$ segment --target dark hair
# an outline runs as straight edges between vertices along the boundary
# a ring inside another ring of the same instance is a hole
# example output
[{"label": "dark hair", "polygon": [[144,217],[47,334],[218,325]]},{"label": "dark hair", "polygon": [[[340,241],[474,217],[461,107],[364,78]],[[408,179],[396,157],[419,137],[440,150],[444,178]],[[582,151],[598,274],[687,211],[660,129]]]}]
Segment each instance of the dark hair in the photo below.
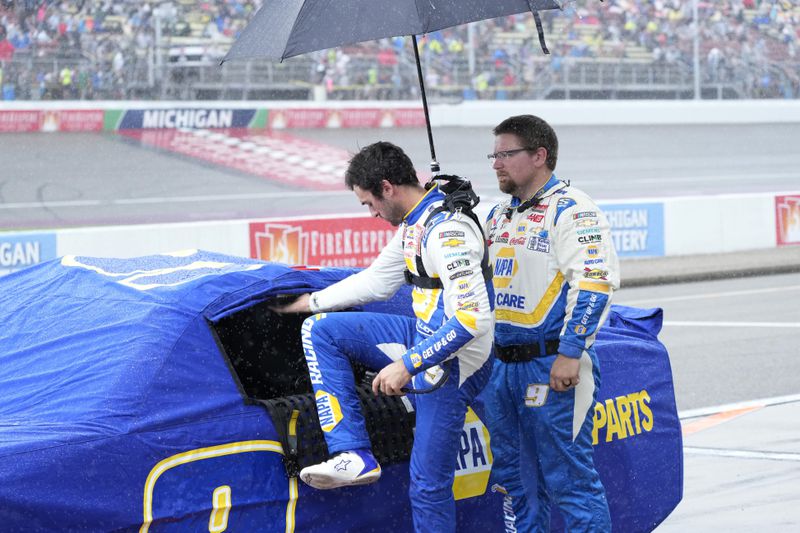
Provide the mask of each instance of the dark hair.
[{"label": "dark hair", "polygon": [[410,159],[401,148],[389,142],[382,141],[364,147],[350,159],[348,168],[345,174],[345,185],[352,190],[356,186],[371,193],[377,198],[382,198],[382,180],[387,179],[392,185],[419,185],[419,181],[412,163]]},{"label": "dark hair", "polygon": [[544,120],[534,115],[519,115],[507,118],[493,129],[494,135],[509,134],[516,135],[522,142],[525,147],[535,148],[544,147],[547,151],[546,165],[551,171],[555,170],[558,157],[558,140],[555,132],[551,126]]}]

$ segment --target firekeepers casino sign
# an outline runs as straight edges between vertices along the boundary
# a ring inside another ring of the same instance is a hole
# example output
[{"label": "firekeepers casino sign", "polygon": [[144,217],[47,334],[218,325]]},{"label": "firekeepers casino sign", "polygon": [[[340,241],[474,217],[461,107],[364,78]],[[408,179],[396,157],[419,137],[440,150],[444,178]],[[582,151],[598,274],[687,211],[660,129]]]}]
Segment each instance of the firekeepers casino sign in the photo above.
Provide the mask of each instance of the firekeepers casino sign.
[{"label": "firekeepers casino sign", "polygon": [[777,196],[775,202],[777,243],[779,246],[788,245],[796,245],[800,244],[800,195],[793,195],[791,196]]},{"label": "firekeepers casino sign", "polygon": [[370,264],[394,235],[396,230],[388,223],[380,219],[365,216],[333,219],[311,219],[284,221],[254,222],[250,224],[250,254],[252,258],[297,265],[364,267]]}]

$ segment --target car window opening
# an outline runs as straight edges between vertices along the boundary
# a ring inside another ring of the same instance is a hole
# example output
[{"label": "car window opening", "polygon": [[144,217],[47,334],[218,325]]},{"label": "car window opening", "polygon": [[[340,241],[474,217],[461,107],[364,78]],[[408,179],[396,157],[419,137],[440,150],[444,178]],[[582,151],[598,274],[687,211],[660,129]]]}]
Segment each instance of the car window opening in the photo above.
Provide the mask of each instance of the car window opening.
[{"label": "car window opening", "polygon": [[[296,477],[303,467],[325,460],[329,454],[318,420],[315,401],[301,342],[301,325],[308,315],[292,314],[278,314],[269,309],[271,302],[267,301],[249,307],[209,324],[231,372],[246,403],[263,405],[269,413],[285,451],[284,463],[288,477]],[[373,396],[370,385],[373,374],[356,365],[354,372],[368,432],[376,459],[383,464],[405,461],[410,457],[415,419],[409,400],[398,397]]]}]

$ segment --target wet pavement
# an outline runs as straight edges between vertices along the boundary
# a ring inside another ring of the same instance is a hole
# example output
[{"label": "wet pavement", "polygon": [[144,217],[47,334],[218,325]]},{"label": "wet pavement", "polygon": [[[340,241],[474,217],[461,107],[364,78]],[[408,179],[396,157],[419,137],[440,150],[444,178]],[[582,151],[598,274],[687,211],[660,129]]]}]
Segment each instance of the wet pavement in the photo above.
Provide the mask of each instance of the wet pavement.
[{"label": "wet pavement", "polygon": [[800,246],[723,254],[622,260],[623,288],[614,296],[617,303],[646,307],[657,306],[664,309],[664,328],[659,336],[670,352],[678,406],[684,430],[684,498],[671,515],[655,530],[660,533],[709,532],[800,532],[800,395],[800,347],[795,339],[800,331],[800,306],[797,302],[800,285]]},{"label": "wet pavement", "polygon": [[710,532],[795,532],[800,530],[800,425],[796,422],[800,417],[800,395],[793,395],[681,413],[684,430],[684,498],[675,511],[656,529],[659,533]]},{"label": "wet pavement", "polygon": [[674,283],[766,275],[796,272],[800,272],[800,246],[787,246],[783,247],[716,254],[660,257],[654,258],[626,259],[621,261],[622,287],[636,287],[669,283]]}]

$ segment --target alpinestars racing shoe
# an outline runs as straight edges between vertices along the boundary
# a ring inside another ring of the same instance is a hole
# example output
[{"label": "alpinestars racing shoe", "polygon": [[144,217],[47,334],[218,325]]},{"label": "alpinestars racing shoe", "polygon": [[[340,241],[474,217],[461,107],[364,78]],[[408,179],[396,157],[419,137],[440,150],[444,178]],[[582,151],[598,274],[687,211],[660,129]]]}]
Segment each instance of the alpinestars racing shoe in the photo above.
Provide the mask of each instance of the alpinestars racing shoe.
[{"label": "alpinestars racing shoe", "polygon": [[306,467],[299,474],[303,482],[316,489],[332,489],[341,487],[368,484],[377,481],[381,475],[381,470],[380,466],[369,449],[358,449],[339,453],[332,458],[322,463]]}]

